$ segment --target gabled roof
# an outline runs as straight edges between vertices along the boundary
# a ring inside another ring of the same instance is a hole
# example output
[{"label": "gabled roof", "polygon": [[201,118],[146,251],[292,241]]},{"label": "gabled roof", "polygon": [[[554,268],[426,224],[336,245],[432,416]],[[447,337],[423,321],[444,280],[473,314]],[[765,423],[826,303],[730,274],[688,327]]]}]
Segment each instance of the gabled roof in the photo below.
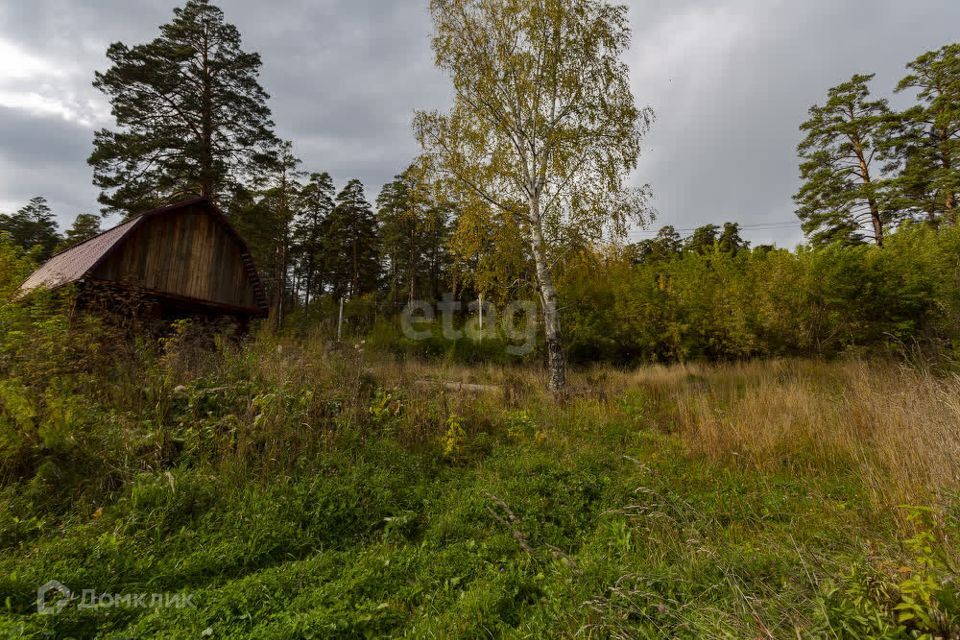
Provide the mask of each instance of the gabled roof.
[{"label": "gabled roof", "polygon": [[248,276],[253,287],[257,306],[264,313],[268,308],[265,293],[260,279],[253,264],[248,245],[230,224],[225,215],[205,197],[197,197],[144,212],[79,244],[55,254],[27,278],[20,287],[17,295],[22,296],[37,288],[55,289],[83,279],[96,269],[136,228],[149,218],[191,206],[202,205],[223,224],[228,233],[234,237],[241,247],[242,259]]},{"label": "gabled roof", "polygon": [[80,280],[97,265],[105,255],[135,228],[139,225],[144,217],[138,216],[81,243],[54,255],[29,276],[19,289],[22,294],[41,287],[52,289]]}]

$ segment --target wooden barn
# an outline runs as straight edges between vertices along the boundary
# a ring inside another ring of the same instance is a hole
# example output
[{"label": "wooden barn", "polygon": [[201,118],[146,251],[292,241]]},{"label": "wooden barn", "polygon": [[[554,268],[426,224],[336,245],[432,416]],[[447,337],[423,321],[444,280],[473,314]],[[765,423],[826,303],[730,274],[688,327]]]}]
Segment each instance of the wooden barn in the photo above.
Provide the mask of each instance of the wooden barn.
[{"label": "wooden barn", "polygon": [[203,316],[232,316],[243,321],[267,315],[268,307],[263,287],[246,244],[219,209],[205,198],[196,198],[142,213],[109,230],[53,256],[31,275],[20,287],[20,296],[39,288],[55,289],[68,285],[76,285],[81,297],[92,292],[111,291],[130,294],[149,301],[162,317]]}]

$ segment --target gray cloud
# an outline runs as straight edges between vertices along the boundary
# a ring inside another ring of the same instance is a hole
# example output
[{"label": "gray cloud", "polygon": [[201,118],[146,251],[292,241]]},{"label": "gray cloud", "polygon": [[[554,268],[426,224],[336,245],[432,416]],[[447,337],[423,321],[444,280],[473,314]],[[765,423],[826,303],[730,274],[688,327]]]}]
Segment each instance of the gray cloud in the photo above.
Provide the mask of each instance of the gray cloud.
[{"label": "gray cloud", "polygon": [[[658,115],[638,177],[653,184],[661,223],[685,227],[731,219],[750,225],[794,220],[792,197],[799,185],[795,148],[800,138],[798,128],[811,104],[823,101],[827,89],[860,72],[877,72],[873,91],[887,96],[903,73],[904,64],[922,52],[943,45],[956,37],[952,26],[960,16],[960,6],[923,0],[906,3],[884,0],[872,3],[813,0],[804,3],[760,0],[725,0],[632,6],[636,38],[631,63],[637,100],[653,105]],[[746,234],[752,241],[791,245],[803,239],[798,225],[770,230],[752,230]]]},{"label": "gray cloud", "polygon": [[97,212],[96,191],[90,181],[90,172],[84,161],[90,151],[90,132],[83,126],[57,118],[36,118],[17,110],[0,107],[0,195],[4,209],[13,209],[20,206],[33,195],[45,195],[54,211],[59,213],[61,225],[68,224],[78,212]]},{"label": "gray cloud", "polygon": [[[808,106],[822,100],[827,89],[857,72],[876,72],[875,93],[888,95],[909,59],[954,39],[960,6],[931,0],[865,2],[816,0],[800,3],[783,0],[636,0],[630,4],[635,43],[628,57],[637,101],[654,106],[658,118],[647,140],[635,181],[652,183],[660,223],[684,228],[732,219],[748,225],[794,220],[791,196],[798,187],[795,148]],[[294,1],[281,5],[243,0],[222,0],[218,4],[243,35],[246,48],[260,52],[264,63],[262,81],[269,93],[279,134],[292,140],[307,170],[329,170],[339,183],[359,176],[373,201],[380,186],[403,167],[418,150],[409,126],[414,108],[442,108],[449,103],[449,82],[433,67],[426,3],[367,0]],[[0,209],[12,209],[38,193],[49,197],[63,224],[97,207],[86,161],[95,128],[110,125],[108,107],[90,84],[94,70],[106,67],[105,48],[111,41],[140,42],[155,37],[157,26],[169,18],[175,2],[35,0],[0,4],[0,139]],[[797,224],[774,229],[751,229],[747,234],[752,241],[791,244],[802,240]]]}]

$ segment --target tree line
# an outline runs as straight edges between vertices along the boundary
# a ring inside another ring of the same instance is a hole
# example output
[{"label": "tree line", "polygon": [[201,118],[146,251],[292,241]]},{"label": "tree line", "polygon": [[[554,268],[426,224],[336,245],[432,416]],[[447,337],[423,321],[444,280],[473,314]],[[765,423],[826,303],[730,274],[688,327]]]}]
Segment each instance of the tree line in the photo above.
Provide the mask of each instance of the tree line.
[{"label": "tree line", "polygon": [[264,277],[278,323],[293,308],[308,308],[325,295],[336,300],[373,296],[399,303],[417,299],[436,299],[449,286],[452,258],[447,245],[455,215],[454,207],[438,199],[420,164],[414,163],[382,188],[374,204],[369,203],[361,180],[351,179],[338,190],[328,172],[304,174],[298,170],[299,163],[290,155],[287,169],[264,193],[244,193],[230,204],[234,225],[250,243],[254,258]]},{"label": "tree line", "polygon": [[[958,336],[951,295],[936,279],[957,278],[951,268],[960,177],[956,147],[960,129],[960,45],[948,45],[911,61],[895,91],[913,93],[915,104],[899,112],[869,94],[870,75],[859,75],[829,90],[825,103],[811,107],[798,148],[802,186],[795,197],[799,219],[810,243],[793,251],[746,243],[736,222],[702,226],[685,238],[669,225],[651,239],[625,244],[627,228],[649,221],[648,188],[627,185],[654,113],[635,104],[622,55],[631,40],[626,8],[596,0],[490,3],[479,0],[431,0],[436,62],[450,77],[455,96],[451,111],[415,113],[414,132],[424,150],[371,201],[357,178],[337,186],[329,173],[304,169],[291,142],[277,137],[266,92],[259,83],[260,57],[243,49],[239,32],[208,0],[187,0],[154,40],[134,46],[114,42],[107,50],[110,65],[93,82],[109,99],[117,126],[96,132],[90,161],[104,214],[130,215],[189,196],[204,195],[220,205],[249,244],[266,283],[275,321],[343,299],[371,301],[384,313],[412,299],[435,299],[450,289],[459,297],[504,301],[521,297],[539,299],[551,389],[563,393],[565,359],[652,360],[746,357],[775,354],[833,354],[859,346],[921,338],[944,342]],[[98,216],[83,213],[62,239],[45,202],[38,197],[16,213],[0,217],[0,229],[38,258],[99,232]]]},{"label": "tree line", "polygon": [[36,196],[12,214],[0,213],[0,233],[7,234],[11,242],[25,252],[30,252],[36,260],[44,261],[54,253],[84,241],[100,233],[101,229],[101,218],[97,214],[81,213],[76,216],[72,225],[64,234],[60,233],[55,216],[46,199],[42,196]]},{"label": "tree line", "polygon": [[[455,214],[453,206],[436,199],[435,185],[425,181],[423,165],[413,164],[382,188],[374,206],[368,200],[361,180],[351,179],[338,190],[328,172],[306,174],[298,170],[299,161],[288,155],[286,169],[274,177],[274,182],[262,191],[242,191],[230,202],[231,222],[248,241],[272,302],[274,314],[282,315],[293,307],[305,308],[325,295],[335,299],[373,296],[401,303],[417,299],[436,299],[450,287],[453,258],[448,246]],[[12,214],[0,214],[0,233],[23,254],[40,263],[60,251],[90,239],[101,232],[101,216],[80,213],[66,233],[60,234],[54,213],[44,197],[38,195]]]},{"label": "tree line", "polygon": [[955,361],[960,338],[960,227],[950,225],[937,228],[924,222],[906,222],[890,235],[882,248],[873,243],[802,245],[792,250],[763,245],[752,247],[739,236],[737,224],[705,225],[684,238],[667,226],[657,237],[619,249],[580,252],[565,265],[557,281],[565,302],[564,313],[571,358],[581,362],[601,360],[622,363],[705,360],[738,360],[761,357],[834,357],[846,354],[919,353]]}]

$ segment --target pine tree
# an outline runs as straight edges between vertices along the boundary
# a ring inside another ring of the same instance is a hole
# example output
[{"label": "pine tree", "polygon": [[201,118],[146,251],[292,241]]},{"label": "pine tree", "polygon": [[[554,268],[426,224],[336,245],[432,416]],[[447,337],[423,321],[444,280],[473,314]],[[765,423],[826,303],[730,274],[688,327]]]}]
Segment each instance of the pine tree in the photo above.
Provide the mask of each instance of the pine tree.
[{"label": "pine tree", "polygon": [[269,274],[273,272],[270,267],[275,254],[275,241],[279,233],[276,222],[277,218],[269,208],[269,204],[261,192],[251,187],[238,187],[232,191],[227,207],[232,224],[249,246],[253,260],[263,276],[265,288],[270,289]]},{"label": "pine tree", "polygon": [[389,296],[393,301],[397,301],[403,290],[408,288],[412,299],[417,259],[420,253],[415,241],[418,212],[411,193],[414,188],[402,173],[383,186],[376,202],[378,223],[380,228],[382,256],[389,290]]},{"label": "pine tree", "polygon": [[397,302],[402,294],[412,301],[420,295],[436,297],[439,293],[443,273],[446,269],[450,208],[439,202],[435,194],[436,185],[430,181],[426,168],[420,163],[414,163],[381,190],[377,200],[377,215],[380,229],[381,251],[387,275],[391,298]]},{"label": "pine tree", "polygon": [[824,106],[815,105],[809,109],[810,118],[800,127],[807,135],[797,148],[801,158],[800,171],[803,184],[794,198],[798,206],[797,213],[802,222],[802,228],[816,245],[837,241],[857,243],[868,237],[878,245],[883,244],[884,228],[892,218],[885,191],[887,183],[879,165],[877,153],[885,144],[884,137],[891,115],[885,100],[869,100],[869,84],[872,75],[853,75],[851,80],[830,89]]},{"label": "pine tree", "polygon": [[680,235],[672,225],[666,225],[659,230],[654,238],[645,239],[634,244],[630,253],[631,261],[635,263],[653,263],[672,259],[680,255],[682,248],[682,241]]},{"label": "pine tree", "polygon": [[77,215],[71,228],[67,230],[65,237],[60,246],[62,248],[67,248],[78,244],[97,235],[101,232],[101,216],[88,213],[81,213]]},{"label": "pine tree", "polygon": [[60,241],[57,224],[53,214],[44,197],[38,196],[31,199],[28,203],[13,214],[0,214],[0,232],[4,232],[9,235],[12,241],[24,251],[34,251],[37,259],[42,261],[49,258]]},{"label": "pine tree", "polygon": [[714,252],[714,247],[718,239],[720,230],[718,226],[713,224],[709,224],[698,227],[694,230],[691,236],[688,237],[684,243],[684,250],[697,253],[703,255]]},{"label": "pine tree", "polygon": [[744,240],[740,234],[740,227],[739,223],[729,222],[725,222],[716,243],[720,252],[736,255],[740,250],[747,249],[750,243]]},{"label": "pine tree", "polygon": [[960,44],[949,44],[936,51],[924,53],[906,66],[910,72],[897,86],[896,92],[914,90],[919,104],[898,115],[894,128],[895,136],[891,144],[892,167],[901,168],[896,183],[899,205],[907,211],[924,216],[933,223],[945,216],[956,223],[957,195],[960,190]]},{"label": "pine tree", "polygon": [[173,21],[160,27],[160,36],[150,42],[130,47],[117,41],[106,51],[112,65],[106,72],[96,73],[94,85],[109,97],[117,130],[102,129],[95,134],[94,150],[88,161],[94,167],[94,183],[102,190],[99,199],[107,211],[119,211],[129,214],[189,195],[202,195],[218,200],[247,180],[264,151],[275,143],[267,95],[258,82],[260,56],[242,51],[240,35],[236,27],[225,22],[223,12],[206,0],[188,0],[184,7],[175,9]]},{"label": "pine tree", "polygon": [[324,262],[334,298],[357,296],[374,291],[378,284],[380,269],[376,218],[370,205],[366,200],[362,183],[354,178],[336,195],[336,203],[327,219],[323,250]]},{"label": "pine tree", "polygon": [[323,244],[325,227],[328,217],[334,206],[334,196],[335,190],[331,176],[327,172],[310,174],[308,182],[301,188],[298,217],[294,224],[294,238],[293,251],[304,304],[309,304],[310,300],[322,294],[324,290]]},{"label": "pine tree", "polygon": [[293,155],[292,144],[288,141],[281,141],[260,158],[261,173],[252,187],[235,190],[229,207],[234,225],[250,246],[254,260],[261,273],[269,300],[273,317],[278,326],[283,322],[289,303],[294,296],[290,286],[290,272],[292,264],[292,225],[299,211],[302,172],[298,168],[301,161]]}]

